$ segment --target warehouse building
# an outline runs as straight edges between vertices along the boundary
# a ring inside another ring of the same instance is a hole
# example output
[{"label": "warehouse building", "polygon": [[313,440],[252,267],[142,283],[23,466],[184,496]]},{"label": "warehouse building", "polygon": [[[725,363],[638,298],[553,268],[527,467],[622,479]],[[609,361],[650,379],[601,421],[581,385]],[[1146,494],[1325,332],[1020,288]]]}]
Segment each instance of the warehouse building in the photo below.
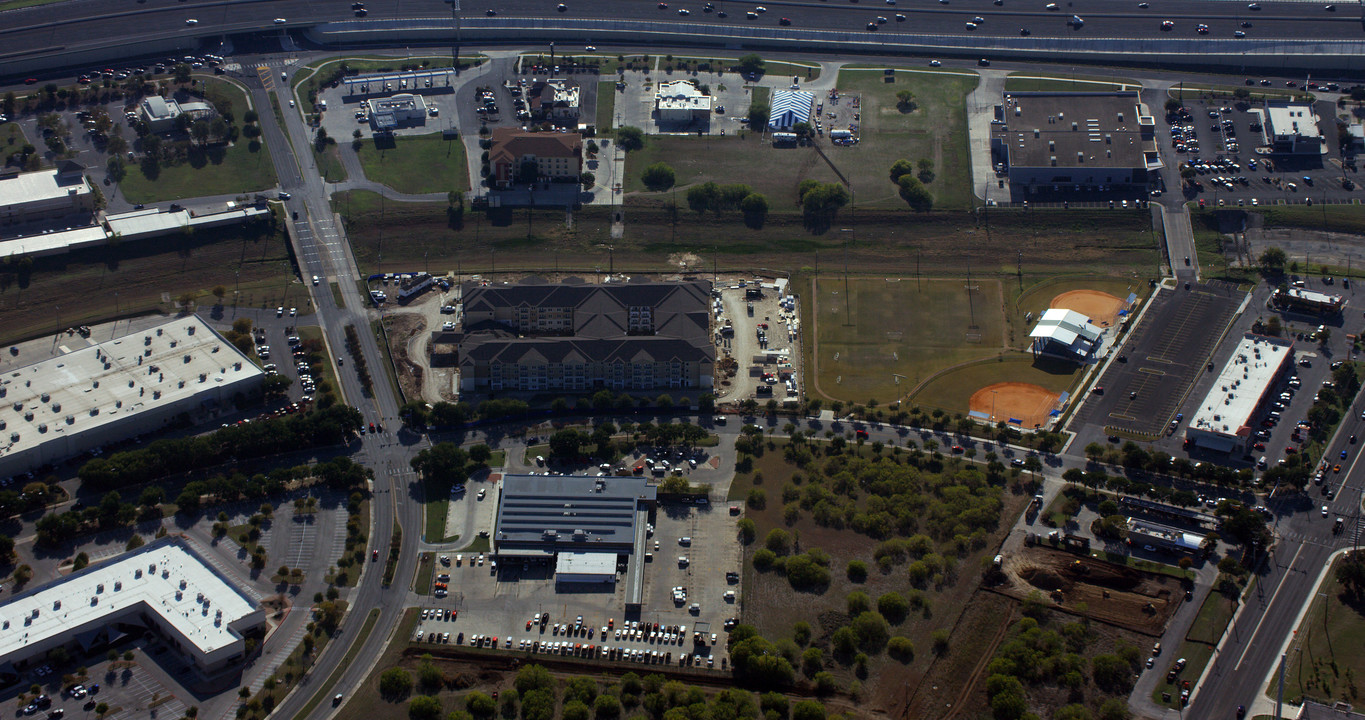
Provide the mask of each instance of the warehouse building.
[{"label": "warehouse building", "polygon": [[181,416],[229,406],[236,395],[256,392],[264,377],[263,370],[194,314],[172,320],[154,328],[79,349],[5,374],[0,383],[0,476],[12,475],[56,462],[106,444],[159,429]]},{"label": "warehouse building", "polygon": [[[622,563],[637,565],[643,562],[642,549],[648,517],[656,502],[656,489],[639,477],[601,477],[505,475],[500,483],[496,519],[492,542],[492,555],[499,559],[554,561],[557,583],[615,583],[617,566]],[[628,579],[639,577],[638,567],[628,573]]]},{"label": "warehouse building", "polygon": [[1219,452],[1247,452],[1252,441],[1253,431],[1266,406],[1274,401],[1277,386],[1292,370],[1294,362],[1293,341],[1281,338],[1245,333],[1207,394],[1187,424],[1185,441],[1190,445]]},{"label": "warehouse building", "polygon": [[56,168],[22,173],[14,169],[0,170],[0,225],[13,225],[89,214],[93,213],[95,200],[93,190],[84,176],[85,167],[73,161],[64,161]]},{"label": "warehouse building", "polygon": [[1308,103],[1269,102],[1264,109],[1256,108],[1250,111],[1262,116],[1263,143],[1277,153],[1301,155],[1324,155],[1328,149],[1312,106]]},{"label": "warehouse building", "polygon": [[109,561],[98,563],[12,597],[0,605],[0,676],[15,676],[29,665],[42,661],[50,651],[60,647],[83,653],[94,651],[126,635],[156,632],[204,673],[214,673],[242,660],[245,654],[245,634],[264,627],[266,619],[257,597],[217,570],[185,540],[169,535]]},{"label": "warehouse building", "polygon": [[572,278],[558,285],[533,277],[516,284],[489,285],[467,284],[462,293],[462,337],[458,348],[460,392],[494,392],[507,390],[588,392],[605,389],[618,391],[705,390],[712,388],[715,352],[710,332],[710,283],[703,281],[673,282],[638,282],[591,285]]},{"label": "warehouse building", "polygon": [[1007,180],[1015,199],[1062,198],[1110,193],[1146,197],[1150,175],[1164,167],[1155,137],[1155,120],[1134,91],[1116,92],[1009,92],[996,108],[991,130],[991,155],[1001,186]]},{"label": "warehouse building", "polygon": [[688,124],[708,121],[712,110],[712,97],[702,92],[693,80],[671,80],[659,83],[655,98],[656,122],[660,124]]},{"label": "warehouse building", "polygon": [[1084,362],[1092,358],[1101,341],[1103,331],[1091,323],[1087,317],[1075,311],[1061,308],[1050,308],[1044,312],[1038,323],[1030,333],[1032,353],[1036,356],[1049,355],[1065,359]]}]

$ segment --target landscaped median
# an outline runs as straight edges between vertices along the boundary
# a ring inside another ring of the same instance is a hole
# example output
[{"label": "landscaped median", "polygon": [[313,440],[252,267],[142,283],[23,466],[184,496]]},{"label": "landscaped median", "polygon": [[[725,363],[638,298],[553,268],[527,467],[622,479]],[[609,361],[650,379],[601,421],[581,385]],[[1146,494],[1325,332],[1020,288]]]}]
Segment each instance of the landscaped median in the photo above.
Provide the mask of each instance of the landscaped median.
[{"label": "landscaped median", "polygon": [[[1309,699],[1329,705],[1337,702],[1360,703],[1359,684],[1365,676],[1365,558],[1365,553],[1341,553],[1326,572],[1297,628],[1287,652],[1288,660],[1284,678],[1284,700],[1293,705]],[[1265,691],[1273,698],[1279,686],[1273,682]]]}]

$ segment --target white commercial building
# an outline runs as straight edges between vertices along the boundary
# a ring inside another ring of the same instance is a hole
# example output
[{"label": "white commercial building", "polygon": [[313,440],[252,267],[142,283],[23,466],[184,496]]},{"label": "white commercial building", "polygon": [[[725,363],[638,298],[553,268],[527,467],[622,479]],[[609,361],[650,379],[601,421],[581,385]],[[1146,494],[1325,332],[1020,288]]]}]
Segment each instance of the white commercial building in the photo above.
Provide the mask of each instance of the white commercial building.
[{"label": "white commercial building", "polygon": [[8,170],[0,171],[0,225],[8,225],[60,218],[77,214],[94,212],[94,193],[84,175],[84,166],[72,161],[65,161],[58,168],[27,172]]},{"label": "white commercial building", "polygon": [[1272,102],[1263,110],[1252,110],[1263,115],[1263,127],[1264,143],[1277,153],[1301,154],[1323,154],[1327,152],[1327,147],[1319,127],[1312,105],[1304,103]]},{"label": "white commercial building", "polygon": [[188,116],[191,121],[212,116],[214,112],[212,107],[203,102],[195,101],[181,103],[174,99],[153,95],[144,99],[139,107],[139,116],[152,132],[165,132],[174,129],[177,117],[183,114]]},{"label": "white commercial building", "polygon": [[1073,360],[1084,360],[1089,358],[1099,345],[1103,333],[1100,329],[1089,322],[1089,318],[1075,311],[1061,308],[1050,308],[1044,312],[1038,323],[1030,333],[1032,340],[1031,348],[1034,355],[1049,354]]},{"label": "white commercial building", "polygon": [[659,83],[655,99],[656,123],[688,123],[700,120],[709,120],[713,101],[711,96],[703,94],[695,82],[688,80],[672,80]]},{"label": "white commercial building", "polygon": [[370,101],[372,109],[371,118],[374,129],[382,131],[391,130],[404,125],[425,125],[427,110],[423,96],[414,94],[397,94],[386,98]]},{"label": "white commercial building", "polygon": [[1273,390],[1294,364],[1293,342],[1286,339],[1247,333],[1240,341],[1199,407],[1190,419],[1186,431],[1186,442],[1199,447],[1220,452],[1246,451],[1251,443],[1253,429],[1263,408],[1275,395]]},{"label": "white commercial building", "polygon": [[[64,349],[63,355],[0,375],[0,476],[23,472],[130,436],[159,429],[182,414],[230,404],[235,395],[257,391],[264,377],[264,371],[195,315],[173,319],[155,328],[85,347]],[[74,342],[84,344],[87,340],[77,337]]]},{"label": "white commercial building", "polygon": [[555,578],[557,583],[614,583],[616,579],[616,570],[618,557],[617,553],[567,552],[560,552],[556,558]]},{"label": "white commercial building", "polygon": [[180,538],[166,537],[110,561],[100,563],[14,596],[0,606],[0,673],[15,673],[59,646],[89,651],[129,634],[155,630],[204,672],[213,672],[243,658],[245,651],[244,633],[265,625],[265,611],[258,607],[258,599],[221,574]]}]

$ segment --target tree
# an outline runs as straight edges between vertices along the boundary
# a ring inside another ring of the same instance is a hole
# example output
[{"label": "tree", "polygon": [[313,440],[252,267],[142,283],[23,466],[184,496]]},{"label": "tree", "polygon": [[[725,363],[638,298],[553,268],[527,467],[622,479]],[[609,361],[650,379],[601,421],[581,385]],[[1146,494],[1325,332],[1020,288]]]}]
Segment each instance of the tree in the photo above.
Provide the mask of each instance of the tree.
[{"label": "tree", "polygon": [[838,210],[849,202],[850,195],[843,185],[836,183],[821,183],[811,180],[807,180],[802,182],[798,188],[798,193],[804,214],[808,220],[830,220]]},{"label": "tree", "polygon": [[547,669],[542,666],[533,664],[525,666],[519,670],[514,684],[517,691],[525,700],[529,692],[536,690],[552,690],[555,686],[555,681]]},{"label": "tree", "polygon": [[468,456],[465,451],[453,443],[441,442],[419,452],[410,462],[411,467],[425,479],[442,483],[457,484],[468,478]]},{"label": "tree", "polygon": [[657,162],[646,167],[642,172],[641,180],[648,189],[656,192],[670,189],[675,183],[675,172],[670,166],[662,162]]},{"label": "tree", "polygon": [[636,151],[644,148],[644,134],[642,130],[638,128],[630,126],[624,126],[616,129],[615,133],[618,146],[628,152]]},{"label": "tree", "polygon": [[753,229],[761,228],[769,211],[769,202],[763,194],[757,193],[750,193],[740,201],[739,206],[744,215],[745,224]]},{"label": "tree", "polygon": [[737,67],[740,72],[746,75],[762,75],[765,71],[765,62],[761,56],[752,53],[741,56],[737,62]]},{"label": "tree", "polygon": [[889,655],[900,662],[907,663],[913,660],[914,656],[914,649],[913,642],[908,638],[901,636],[893,636],[888,642],[887,647],[887,651]]},{"label": "tree", "polygon": [[891,183],[898,183],[901,177],[914,172],[914,166],[912,162],[907,159],[898,159],[891,167],[889,173]]},{"label": "tree", "polygon": [[918,212],[926,212],[933,207],[933,196],[917,177],[908,173],[901,176],[897,182],[900,195],[912,209]]},{"label": "tree", "polygon": [[1132,686],[1132,671],[1128,663],[1115,655],[1109,654],[1102,654],[1093,658],[1091,662],[1092,676],[1096,684],[1100,687],[1111,692],[1126,694]]},{"label": "tree", "polygon": [[481,443],[470,447],[468,450],[468,457],[471,462],[482,465],[486,464],[491,460],[492,452],[488,445]]},{"label": "tree", "polygon": [[909,602],[900,594],[893,591],[881,595],[877,601],[877,608],[879,613],[892,623],[898,624],[905,619],[909,611]]},{"label": "tree", "polygon": [[756,130],[760,130],[767,126],[770,117],[771,109],[768,104],[760,102],[753,102],[750,106],[747,118],[747,123],[750,128]]},{"label": "tree", "polygon": [[869,573],[867,564],[861,560],[852,560],[848,562],[846,573],[848,578],[851,582],[862,583],[866,581]]},{"label": "tree", "polygon": [[826,716],[826,711],[824,706],[820,703],[813,700],[802,700],[795,705],[792,710],[792,720],[825,720]]},{"label": "tree", "polygon": [[118,183],[123,181],[126,177],[127,173],[126,164],[122,156],[118,154],[111,154],[106,164],[106,170],[108,178],[113,182]]},{"label": "tree", "polygon": [[566,459],[578,457],[582,446],[588,439],[581,431],[571,428],[567,428],[556,432],[550,437],[549,444],[552,455],[562,459]]},{"label": "tree", "polygon": [[493,716],[496,711],[496,702],[489,696],[482,692],[476,691],[472,691],[465,697],[465,705],[469,712],[476,718],[487,718]]},{"label": "tree", "polygon": [[620,716],[621,710],[621,704],[619,700],[616,696],[608,694],[603,694],[597,696],[593,702],[594,717],[598,720],[612,720]]},{"label": "tree", "polygon": [[411,691],[413,680],[411,675],[406,669],[396,667],[385,671],[381,674],[379,688],[383,697],[390,700],[402,699]]},{"label": "tree", "polygon": [[1258,261],[1263,271],[1269,273],[1275,273],[1282,272],[1287,262],[1287,255],[1284,250],[1272,246],[1263,251],[1259,257]]},{"label": "tree", "polygon": [[596,181],[595,174],[589,171],[584,171],[580,176],[580,182],[584,188],[592,188],[595,184]]},{"label": "tree", "polygon": [[175,65],[173,70],[174,74],[174,81],[181,84],[188,83],[191,79],[191,69],[189,65],[185,63],[180,63]]},{"label": "tree", "polygon": [[423,695],[413,698],[410,702],[408,708],[408,715],[411,720],[439,720],[443,709],[439,698]]},{"label": "tree", "polygon": [[[201,118],[201,119],[192,123],[189,129],[191,135],[201,146],[205,146],[211,133],[211,127],[209,121]],[[183,115],[176,117],[185,117]]]},{"label": "tree", "polygon": [[907,89],[896,92],[898,110],[903,113],[910,113],[917,109],[917,105],[914,93]]}]

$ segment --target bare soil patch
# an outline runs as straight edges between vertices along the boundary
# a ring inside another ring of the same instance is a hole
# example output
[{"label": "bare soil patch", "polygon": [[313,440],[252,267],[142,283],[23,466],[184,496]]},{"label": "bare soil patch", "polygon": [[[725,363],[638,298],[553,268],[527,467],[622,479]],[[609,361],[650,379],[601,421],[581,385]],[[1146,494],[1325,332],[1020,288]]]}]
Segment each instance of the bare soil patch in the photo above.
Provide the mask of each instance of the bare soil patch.
[{"label": "bare soil patch", "polygon": [[1039,427],[1049,422],[1051,410],[1056,409],[1060,394],[1034,384],[1014,382],[992,384],[982,388],[972,395],[969,402],[970,411],[989,414],[991,425],[1003,420],[1027,428]]},{"label": "bare soil patch", "polygon": [[1069,309],[1084,315],[1090,319],[1091,323],[1099,327],[1111,327],[1126,304],[1124,300],[1104,292],[1093,290],[1072,290],[1058,295],[1052,300],[1051,307]]},{"label": "bare soil patch", "polygon": [[1177,579],[1042,546],[1026,547],[1007,558],[1004,568],[1007,580],[993,590],[1023,600],[1036,593],[1057,609],[1152,636],[1159,636],[1183,599],[1183,591]]}]

